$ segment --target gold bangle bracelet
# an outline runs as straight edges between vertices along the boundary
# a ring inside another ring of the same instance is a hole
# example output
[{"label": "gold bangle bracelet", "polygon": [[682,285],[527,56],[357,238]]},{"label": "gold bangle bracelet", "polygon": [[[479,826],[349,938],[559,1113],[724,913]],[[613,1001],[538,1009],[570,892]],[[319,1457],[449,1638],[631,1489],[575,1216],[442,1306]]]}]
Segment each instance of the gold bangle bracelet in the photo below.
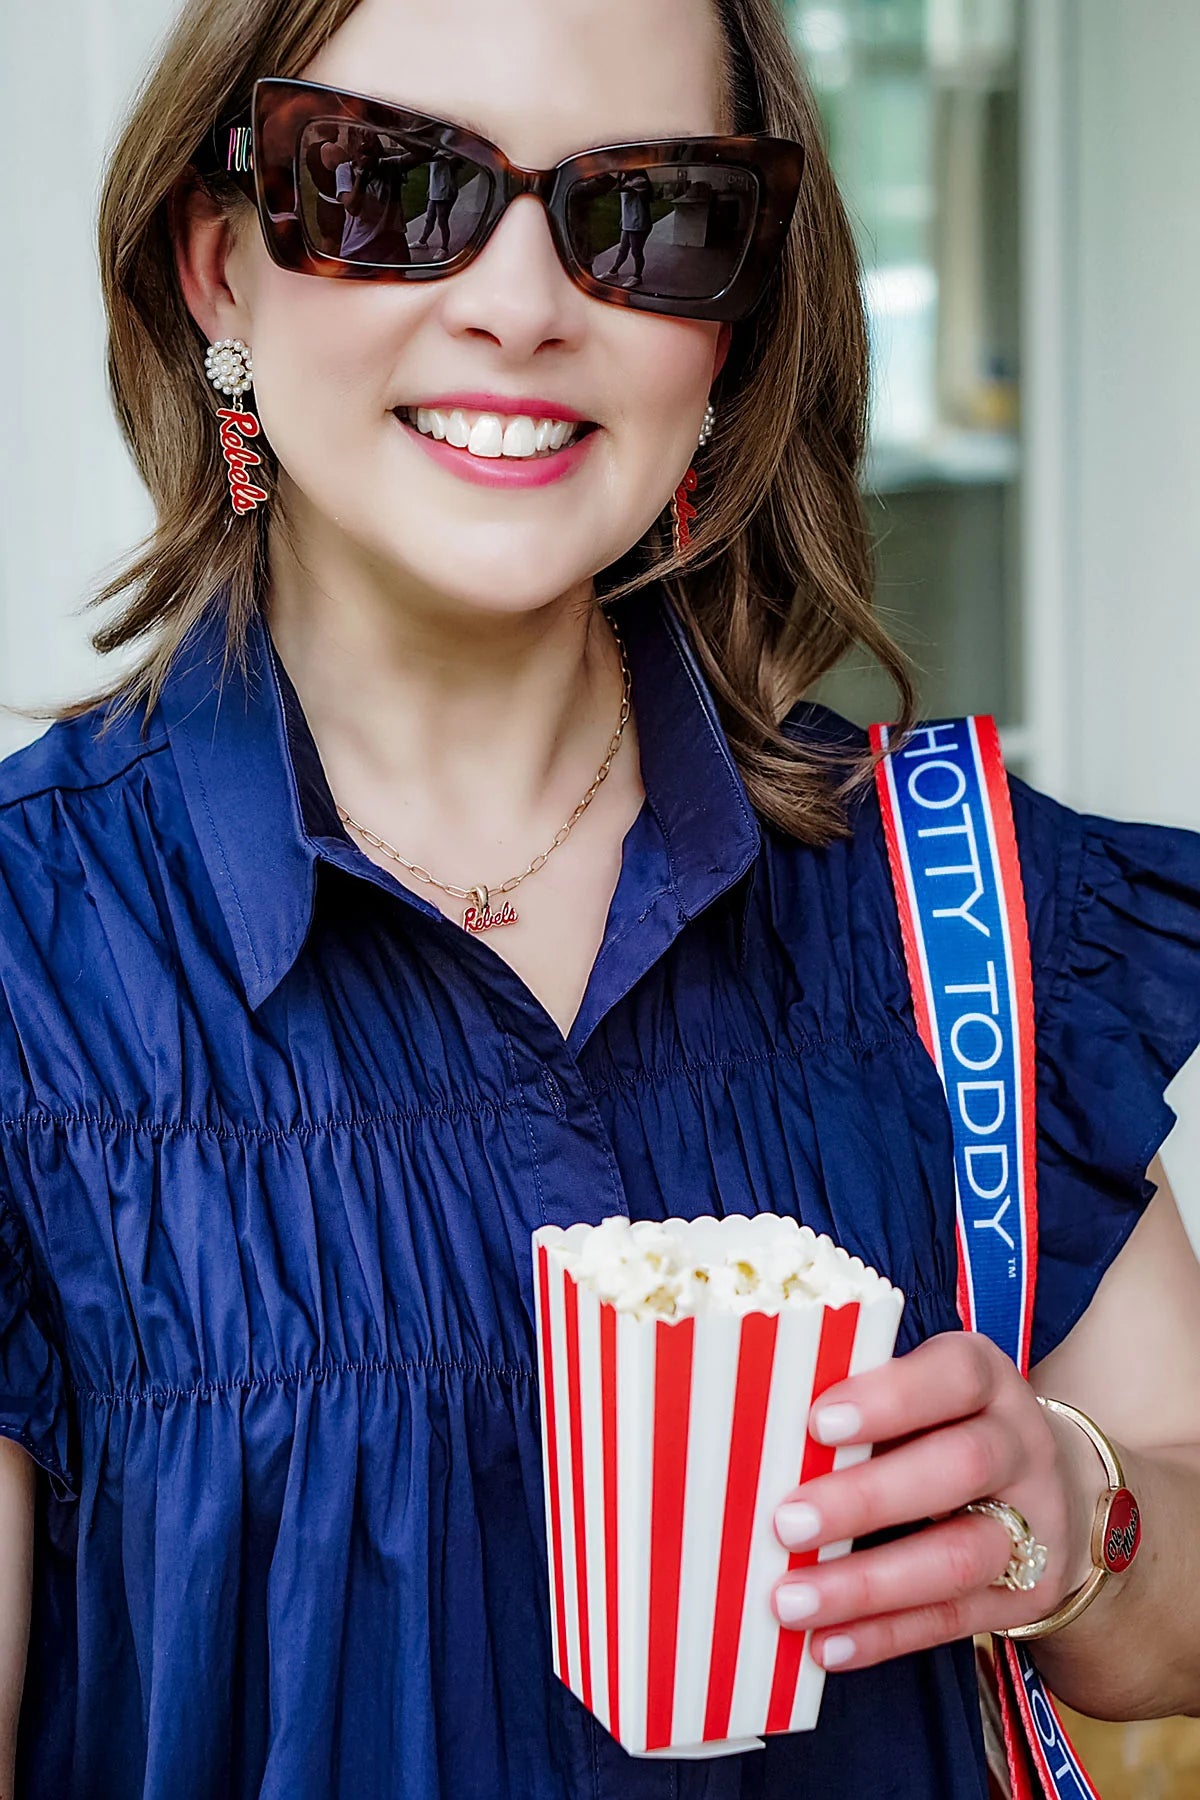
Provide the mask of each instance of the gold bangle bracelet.
[{"label": "gold bangle bracelet", "polygon": [[996,1635],[1016,1640],[1038,1639],[1055,1633],[1079,1618],[1115,1573],[1123,1573],[1132,1562],[1140,1543],[1140,1510],[1127,1487],[1120,1458],[1110,1440],[1088,1416],[1069,1404],[1038,1395],[1039,1403],[1046,1409],[1072,1421],[1090,1439],[1103,1464],[1108,1484],[1098,1499],[1094,1515],[1091,1538],[1092,1571],[1083,1584],[1067,1597],[1055,1612],[1042,1619],[999,1631]]},{"label": "gold bangle bracelet", "polygon": [[998,1630],[995,1635],[1017,1640],[1039,1639],[1059,1631],[1079,1617],[1110,1579],[1109,1570],[1096,1567],[1081,1587],[1075,1590],[1055,1612],[1042,1619],[1023,1625]]}]

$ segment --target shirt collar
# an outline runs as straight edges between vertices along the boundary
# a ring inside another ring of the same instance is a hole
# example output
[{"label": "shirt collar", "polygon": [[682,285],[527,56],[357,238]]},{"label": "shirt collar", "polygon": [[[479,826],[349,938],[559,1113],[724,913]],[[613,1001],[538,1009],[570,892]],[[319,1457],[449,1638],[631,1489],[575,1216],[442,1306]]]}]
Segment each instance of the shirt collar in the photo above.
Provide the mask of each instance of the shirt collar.
[{"label": "shirt collar", "polygon": [[[188,814],[230,935],[248,1002],[255,1008],[273,991],[298,958],[312,923],[319,861],[327,861],[397,891],[398,886],[354,845],[341,825],[310,728],[260,612],[252,615],[243,664],[232,658],[224,671],[225,635],[223,596],[219,595],[176,654],[159,699]],[[613,609],[628,650],[645,791],[664,835],[673,887],[684,918],[694,917],[749,869],[761,847],[761,832],[693,650],[665,590],[656,586],[620,601]],[[412,895],[417,910],[440,918],[432,904]]]}]

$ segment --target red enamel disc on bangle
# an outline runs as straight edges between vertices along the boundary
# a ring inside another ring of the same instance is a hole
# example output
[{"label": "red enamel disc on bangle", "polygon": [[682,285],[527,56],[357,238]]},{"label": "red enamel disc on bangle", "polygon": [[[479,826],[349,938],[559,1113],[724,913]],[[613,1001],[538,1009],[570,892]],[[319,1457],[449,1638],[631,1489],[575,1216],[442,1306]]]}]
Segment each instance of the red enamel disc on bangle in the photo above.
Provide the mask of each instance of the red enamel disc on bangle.
[{"label": "red enamel disc on bangle", "polygon": [[1134,1496],[1129,1489],[1123,1487],[1114,1491],[1110,1500],[1103,1530],[1102,1553],[1103,1565],[1114,1575],[1129,1569],[1141,1542],[1141,1524],[1140,1509]]}]

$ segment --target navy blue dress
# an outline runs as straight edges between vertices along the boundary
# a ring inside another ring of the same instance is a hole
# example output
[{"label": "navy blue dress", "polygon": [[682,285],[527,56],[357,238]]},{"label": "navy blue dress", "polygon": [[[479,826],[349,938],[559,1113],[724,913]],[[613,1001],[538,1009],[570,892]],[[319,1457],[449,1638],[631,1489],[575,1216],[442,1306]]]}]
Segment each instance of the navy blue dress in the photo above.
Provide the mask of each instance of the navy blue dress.
[{"label": "navy blue dress", "polygon": [[[187,643],[144,735],[137,717],[98,737],[98,712],[57,724],[0,768],[0,1426],[39,1462],[30,1658],[20,1723],[18,1795],[65,1800],[791,1800],[795,1796],[984,1800],[985,1782],[970,1646],[964,1644],[829,1678],[820,1728],[723,1761],[650,1763],[627,1758],[550,1671],[529,1239],[539,1224],[728,1210],[797,1213],[884,1272],[908,1294],[900,1348],[956,1326],[951,1133],[941,1085],[915,1031],[876,803],[862,799],[851,839],[817,852],[759,826],[674,613],[656,590],[623,605],[648,801],[629,832],[602,948],[568,1040],[505,962],[367,859],[342,830],[300,705],[260,618],[247,674],[220,680],[217,612]],[[1200,835],[1079,815],[1014,781],[1017,830],[1029,896],[1041,1047],[1041,1266],[1034,1359],[1069,1332],[1150,1196],[1143,1172],[1173,1120],[1162,1089],[1200,1037]],[[833,739],[853,729],[820,707],[797,707],[791,729]]]}]

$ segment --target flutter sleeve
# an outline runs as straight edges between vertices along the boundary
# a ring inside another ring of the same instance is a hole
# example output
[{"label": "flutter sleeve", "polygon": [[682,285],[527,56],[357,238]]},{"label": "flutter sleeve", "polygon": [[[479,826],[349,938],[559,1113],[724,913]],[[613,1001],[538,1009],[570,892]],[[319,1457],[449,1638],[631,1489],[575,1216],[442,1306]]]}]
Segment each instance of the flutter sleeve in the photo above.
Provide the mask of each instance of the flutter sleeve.
[{"label": "flutter sleeve", "polygon": [[1200,833],[1156,825],[1124,822],[1075,812],[1011,777],[1014,819],[1030,924],[1038,1058],[1039,1270],[1031,1354],[1034,1364],[1062,1341],[1085,1310],[1108,1266],[1125,1242],[1155,1191],[1145,1171],[1176,1120],[1163,1091],[1200,1043]]},{"label": "flutter sleeve", "polygon": [[35,1281],[26,1230],[0,1186],[0,1434],[15,1440],[47,1471],[55,1497],[62,1500],[79,1499],[78,1473],[71,1445],[70,1418],[62,1354]]}]

